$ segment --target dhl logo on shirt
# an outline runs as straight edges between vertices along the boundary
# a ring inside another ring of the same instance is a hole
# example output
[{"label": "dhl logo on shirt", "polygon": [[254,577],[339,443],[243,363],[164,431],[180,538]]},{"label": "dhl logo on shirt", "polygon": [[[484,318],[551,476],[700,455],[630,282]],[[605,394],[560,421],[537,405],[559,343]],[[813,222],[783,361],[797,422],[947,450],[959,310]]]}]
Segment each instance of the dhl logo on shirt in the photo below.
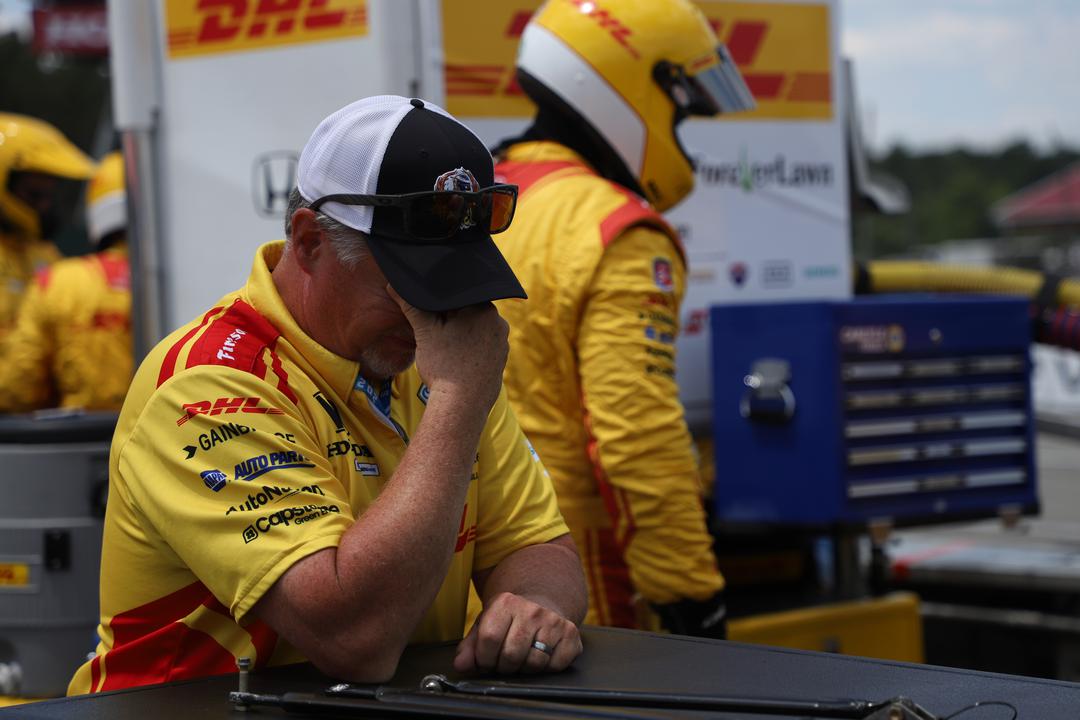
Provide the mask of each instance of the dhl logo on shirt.
[{"label": "dhl logo on shirt", "polygon": [[[720,40],[726,44],[759,105],[755,112],[738,114],[737,119],[778,119],[825,120],[833,118],[831,58],[831,18],[827,3],[770,3],[697,0]],[[454,115],[470,117],[530,117],[534,108],[515,80],[514,65],[518,43],[531,16],[541,4],[541,0],[516,0],[496,4],[483,0],[442,0],[443,35],[447,108]],[[633,33],[609,13],[601,14],[596,10],[593,18],[634,54]]]},{"label": "dhl logo on shirt", "polygon": [[475,541],[478,531],[478,527],[476,523],[466,526],[466,522],[468,513],[468,502],[464,507],[459,526],[459,529],[455,545],[455,553],[461,552],[469,542]]},{"label": "dhl logo on shirt", "polygon": [[193,417],[200,415],[211,415],[230,414],[240,412],[247,413],[281,415],[285,411],[275,407],[259,407],[261,399],[256,397],[235,397],[233,398],[219,398],[214,401],[201,401],[193,403],[186,403],[181,406],[184,413],[176,422],[177,426],[181,426]]},{"label": "dhl logo on shirt", "polygon": [[166,17],[168,56],[174,59],[324,41],[338,38],[366,36],[368,29],[366,0],[166,0]]}]

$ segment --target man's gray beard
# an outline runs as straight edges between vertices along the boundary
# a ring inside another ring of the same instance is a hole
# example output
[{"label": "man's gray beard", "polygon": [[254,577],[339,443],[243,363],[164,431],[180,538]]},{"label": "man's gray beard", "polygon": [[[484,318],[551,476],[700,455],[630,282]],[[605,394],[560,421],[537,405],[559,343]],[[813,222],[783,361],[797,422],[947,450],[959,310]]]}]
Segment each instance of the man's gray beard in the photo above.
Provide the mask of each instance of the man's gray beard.
[{"label": "man's gray beard", "polygon": [[367,371],[377,378],[387,379],[393,377],[409,368],[415,360],[415,353],[409,356],[407,362],[391,360],[380,353],[378,348],[372,347],[367,347],[360,354],[359,361],[362,369]]}]

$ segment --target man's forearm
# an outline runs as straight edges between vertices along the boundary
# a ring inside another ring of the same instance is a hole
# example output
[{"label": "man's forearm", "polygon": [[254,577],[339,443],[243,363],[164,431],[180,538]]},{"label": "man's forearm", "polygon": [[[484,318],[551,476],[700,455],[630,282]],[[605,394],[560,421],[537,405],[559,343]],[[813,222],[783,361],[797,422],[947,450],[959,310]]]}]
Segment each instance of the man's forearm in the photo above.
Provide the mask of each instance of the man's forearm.
[{"label": "man's forearm", "polygon": [[430,605],[442,584],[452,555],[455,538],[483,423],[469,417],[470,411],[448,398],[433,398],[400,464],[378,499],[343,537],[337,553],[337,574],[343,588],[363,596],[376,606],[393,605],[408,635]]},{"label": "man's forearm", "polygon": [[350,680],[378,682],[387,679],[393,672],[405,644],[440,589],[448,568],[483,423],[474,407],[434,394],[399,466],[378,498],[342,537],[337,549],[316,553],[294,564],[255,608],[255,614],[265,620],[325,672]]},{"label": "man's forearm", "polygon": [[485,606],[493,598],[501,593],[508,592],[522,596],[559,614],[577,624],[583,622],[587,609],[587,592],[579,556],[572,540],[568,534],[549,542],[530,546],[515,551],[491,570],[477,575],[477,580]]}]

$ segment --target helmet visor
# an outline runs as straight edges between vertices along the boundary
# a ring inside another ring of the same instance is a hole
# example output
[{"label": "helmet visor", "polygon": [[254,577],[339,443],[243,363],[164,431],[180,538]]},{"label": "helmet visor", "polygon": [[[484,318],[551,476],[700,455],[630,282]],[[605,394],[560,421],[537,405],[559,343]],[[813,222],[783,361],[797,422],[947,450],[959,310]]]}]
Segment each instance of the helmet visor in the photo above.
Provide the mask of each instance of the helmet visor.
[{"label": "helmet visor", "polygon": [[718,62],[688,78],[699,103],[712,109],[711,115],[755,110],[756,104],[752,94],[725,45],[721,44],[717,48]]}]

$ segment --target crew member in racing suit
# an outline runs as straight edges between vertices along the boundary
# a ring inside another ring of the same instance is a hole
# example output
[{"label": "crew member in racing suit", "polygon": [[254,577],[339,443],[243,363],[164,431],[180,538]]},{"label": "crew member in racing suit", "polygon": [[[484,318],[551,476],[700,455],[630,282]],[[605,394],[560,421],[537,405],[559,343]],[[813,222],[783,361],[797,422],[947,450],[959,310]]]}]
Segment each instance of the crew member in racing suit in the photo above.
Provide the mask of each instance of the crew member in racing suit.
[{"label": "crew member in racing suit", "polygon": [[93,162],[51,125],[38,119],[16,114],[0,113],[0,342],[13,326],[23,297],[37,272],[61,257],[57,249],[48,239],[56,228],[55,197],[61,179],[84,180],[90,177],[94,168]]},{"label": "crew member in racing suit", "polygon": [[87,188],[87,235],[98,252],[80,257],[63,259],[39,271],[20,308],[16,325],[0,347],[0,412],[22,412],[49,407],[119,411],[132,376],[133,362],[130,315],[131,301],[129,269],[126,241],[126,200],[123,159],[119,152],[104,157]]},{"label": "crew member in racing suit", "polygon": [[497,151],[497,178],[520,186],[515,224],[496,240],[531,298],[527,302],[503,301],[498,307],[511,325],[511,355],[504,375],[510,401],[555,483],[559,504],[579,548],[589,586],[589,623],[652,629],[658,624],[675,633],[720,637],[726,632],[723,587],[705,522],[697,466],[675,379],[675,343],[685,282],[685,259],[678,235],[658,213],[678,203],[693,187],[693,169],[674,132],[684,117],[750,109],[754,102],[726,50],[721,46],[703,15],[687,0],[606,0],[585,5],[574,0],[551,0],[532,19],[524,30],[517,61],[517,81],[539,108],[534,121],[522,136],[504,141]]}]

